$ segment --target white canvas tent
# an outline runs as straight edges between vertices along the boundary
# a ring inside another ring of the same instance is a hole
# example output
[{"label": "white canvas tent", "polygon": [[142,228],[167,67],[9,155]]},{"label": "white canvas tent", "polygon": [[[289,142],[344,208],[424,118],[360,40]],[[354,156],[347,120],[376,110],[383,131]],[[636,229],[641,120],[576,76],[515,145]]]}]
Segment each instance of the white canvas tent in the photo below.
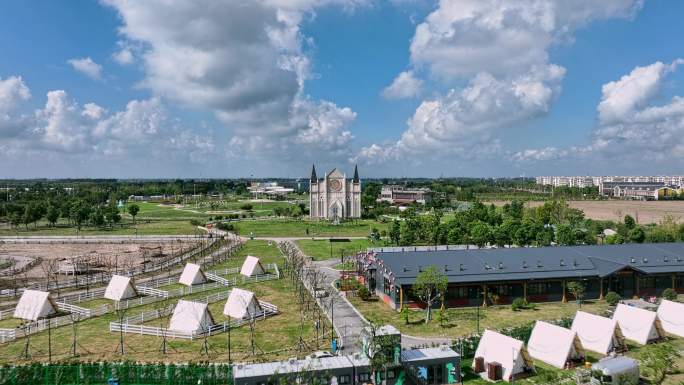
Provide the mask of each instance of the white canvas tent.
[{"label": "white canvas tent", "polygon": [[224,307],[223,314],[232,318],[239,319],[245,319],[258,314],[262,313],[262,309],[254,293],[249,291],[238,288],[233,288],[230,293],[229,297]]},{"label": "white canvas tent", "polygon": [[618,304],[612,319],[616,320],[624,337],[639,344],[644,345],[651,341],[655,340],[661,337],[658,325],[657,313],[655,312],[623,304]]},{"label": "white canvas tent", "polygon": [[[502,368],[502,379],[508,381],[524,371],[533,369],[533,363],[526,350],[523,342],[508,336],[489,330],[485,330],[475,353],[475,358],[482,357],[486,369],[489,362],[498,362]],[[487,379],[487,375],[486,370],[480,374],[482,378]]]},{"label": "white canvas tent", "polygon": [[179,300],[174,309],[169,325],[169,330],[188,332],[199,332],[208,330],[215,323],[212,316],[208,309],[208,305],[205,303],[183,300]]},{"label": "white canvas tent", "polygon": [[109,299],[115,301],[119,301],[131,298],[138,296],[134,283],[133,279],[129,277],[118,275],[113,275],[105,291],[104,298]]},{"label": "white canvas tent", "polygon": [[606,355],[614,349],[619,348],[624,346],[623,338],[616,320],[580,311],[579,310],[576,314],[572,324],[571,330],[576,332],[584,349],[590,351]]},{"label": "white canvas tent", "polygon": [[57,307],[51,297],[49,292],[33,290],[25,290],[22,294],[14,312],[13,317],[25,320],[35,321],[53,314],[57,313]]},{"label": "white canvas tent", "polygon": [[570,360],[578,359],[584,356],[584,352],[579,339],[574,331],[542,321],[536,321],[527,345],[527,350],[532,358],[546,363],[561,369],[565,368],[566,363]]},{"label": "white canvas tent", "polygon": [[658,308],[657,313],[662,329],[666,332],[680,337],[684,337],[684,304],[663,299]]},{"label": "white canvas tent", "polygon": [[189,286],[200,284],[207,282],[206,275],[205,277],[204,273],[199,265],[191,263],[187,263],[179,279],[179,283],[184,285]]},{"label": "white canvas tent", "polygon": [[241,268],[240,274],[244,276],[250,277],[254,275],[258,275],[265,274],[265,270],[260,262],[258,257],[251,256],[247,256]]}]

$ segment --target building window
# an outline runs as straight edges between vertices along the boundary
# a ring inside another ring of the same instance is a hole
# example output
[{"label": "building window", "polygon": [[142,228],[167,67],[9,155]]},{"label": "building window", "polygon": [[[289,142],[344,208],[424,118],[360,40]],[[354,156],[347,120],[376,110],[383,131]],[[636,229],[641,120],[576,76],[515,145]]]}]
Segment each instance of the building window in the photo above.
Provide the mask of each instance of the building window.
[{"label": "building window", "polygon": [[370,381],[370,373],[360,373],[358,377],[359,377],[359,381],[364,382]]}]

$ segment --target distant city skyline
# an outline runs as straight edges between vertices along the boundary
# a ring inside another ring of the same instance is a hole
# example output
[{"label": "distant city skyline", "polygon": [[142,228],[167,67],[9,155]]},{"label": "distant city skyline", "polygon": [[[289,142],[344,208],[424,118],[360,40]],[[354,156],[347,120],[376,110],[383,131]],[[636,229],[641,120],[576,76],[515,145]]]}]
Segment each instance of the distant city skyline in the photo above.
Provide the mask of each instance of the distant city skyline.
[{"label": "distant city skyline", "polygon": [[265,177],[306,178],[313,162],[321,173],[332,169],[351,170],[357,163],[362,177],[505,177],[557,175],[684,175],[684,68],[682,2],[630,0],[579,1],[421,0],[268,0],[248,2],[198,0],[182,2],[103,0],[88,2],[9,2],[0,7],[0,178],[204,178]]}]

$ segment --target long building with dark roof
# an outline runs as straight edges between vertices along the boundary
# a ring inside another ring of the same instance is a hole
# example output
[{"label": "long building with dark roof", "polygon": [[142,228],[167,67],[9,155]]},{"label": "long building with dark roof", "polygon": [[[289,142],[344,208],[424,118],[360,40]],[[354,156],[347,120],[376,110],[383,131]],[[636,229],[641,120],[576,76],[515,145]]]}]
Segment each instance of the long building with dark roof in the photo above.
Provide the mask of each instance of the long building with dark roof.
[{"label": "long building with dark roof", "polygon": [[560,301],[573,300],[567,289],[569,281],[582,281],[586,288],[585,299],[602,299],[608,291],[615,291],[623,297],[661,295],[665,289],[672,288],[684,294],[684,243],[656,243],[650,244],[602,245],[560,247],[472,249],[448,247],[424,248],[413,247],[377,249],[357,255],[359,275],[366,286],[392,308],[398,309],[404,304],[411,306],[421,306],[420,302],[413,296],[411,288],[420,272],[429,266],[434,266],[448,278],[449,285],[445,298],[445,305],[451,307],[509,303],[519,297],[531,302]]}]

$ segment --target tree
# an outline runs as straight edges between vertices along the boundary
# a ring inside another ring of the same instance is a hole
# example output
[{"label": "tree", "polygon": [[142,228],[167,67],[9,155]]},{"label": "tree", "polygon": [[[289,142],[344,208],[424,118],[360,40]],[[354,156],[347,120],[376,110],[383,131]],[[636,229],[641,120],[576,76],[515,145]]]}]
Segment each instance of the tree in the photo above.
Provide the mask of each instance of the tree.
[{"label": "tree", "polygon": [[110,227],[113,227],[113,225],[121,221],[121,216],[118,209],[115,204],[113,200],[106,208],[104,213],[106,222],[108,223]]},{"label": "tree", "polygon": [[678,296],[678,294],[674,289],[670,288],[663,290],[662,297],[665,299],[672,301],[676,301]]},{"label": "tree", "polygon": [[401,228],[400,224],[398,220],[394,220],[391,225],[389,230],[388,235],[390,239],[393,244],[398,245],[400,240],[401,232]]},{"label": "tree", "polygon": [[429,266],[419,273],[412,288],[413,292],[421,301],[425,302],[427,306],[425,323],[429,323],[431,319],[431,309],[435,301],[444,295],[448,285],[448,280],[445,274],[439,272],[435,266]]},{"label": "tree", "polygon": [[681,355],[678,350],[669,343],[663,343],[646,346],[638,356],[642,373],[652,384],[661,384],[665,379],[666,375],[673,372],[677,367],[677,360]]},{"label": "tree", "polygon": [[78,230],[80,230],[83,224],[88,218],[90,214],[91,209],[83,200],[79,200],[74,202],[71,206],[70,210],[69,215],[74,224],[77,226]]},{"label": "tree", "polygon": [[476,245],[481,248],[491,242],[493,237],[491,227],[487,223],[481,222],[477,222],[471,227],[470,231],[470,235],[472,242]]},{"label": "tree", "polygon": [[140,209],[138,205],[136,204],[130,204],[127,209],[128,213],[132,216],[134,224],[135,224],[135,219]]},{"label": "tree", "polygon": [[562,224],[557,226],[556,238],[558,244],[566,246],[571,246],[576,244],[576,241],[574,229],[568,224]]},{"label": "tree", "polygon": [[574,281],[569,283],[568,282],[567,288],[568,290],[578,302],[581,305],[586,289],[586,287],[584,283],[579,281]]},{"label": "tree", "polygon": [[636,243],[643,243],[646,237],[645,231],[644,231],[642,227],[639,226],[631,229],[628,234],[630,241]]},{"label": "tree", "polygon": [[620,295],[613,291],[611,291],[606,294],[605,299],[608,304],[612,306],[616,306],[620,301],[622,299]]},{"label": "tree", "polygon": [[50,204],[47,209],[46,218],[48,221],[50,225],[54,227],[59,218],[60,214],[59,210],[54,205]]},{"label": "tree", "polygon": [[632,216],[628,215],[625,215],[624,220],[625,227],[629,230],[631,230],[635,228],[636,224],[635,220]]}]

